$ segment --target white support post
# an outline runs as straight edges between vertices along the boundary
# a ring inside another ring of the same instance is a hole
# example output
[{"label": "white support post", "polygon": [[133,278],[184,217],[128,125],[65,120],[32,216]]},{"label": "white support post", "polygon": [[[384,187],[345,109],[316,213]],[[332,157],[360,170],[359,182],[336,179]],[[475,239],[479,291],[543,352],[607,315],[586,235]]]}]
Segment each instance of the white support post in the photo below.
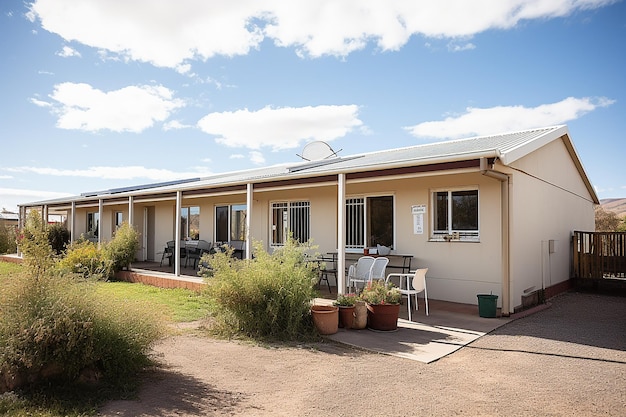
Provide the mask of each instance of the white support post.
[{"label": "white support post", "polygon": [[134,200],[133,196],[129,196],[129,200],[128,205],[129,205],[128,210],[128,222],[129,226],[134,227]]},{"label": "white support post", "polygon": [[337,210],[337,248],[338,252],[337,265],[337,278],[338,294],[344,294],[346,289],[345,274],[345,174],[338,174],[338,192],[337,201],[338,205]]},{"label": "white support post", "polygon": [[175,252],[174,256],[175,264],[175,275],[180,277],[180,255],[181,247],[180,243],[181,227],[181,216],[182,208],[181,210],[182,200],[182,192],[177,190],[176,199],[176,206],[175,211],[176,215],[175,224],[175,235],[174,239],[175,245]]},{"label": "white support post", "polygon": [[252,254],[251,233],[250,235],[253,204],[253,184],[248,182],[247,187],[247,205],[246,226],[245,245],[246,259],[252,259]]},{"label": "white support post", "polygon": [[72,200],[71,206],[70,219],[69,223],[70,227],[70,241],[74,243],[76,236],[75,236],[76,210],[76,202]]},{"label": "white support post", "polygon": [[98,223],[97,227],[98,233],[98,245],[100,248],[102,241],[102,232],[103,212],[103,200],[99,198],[98,215]]}]

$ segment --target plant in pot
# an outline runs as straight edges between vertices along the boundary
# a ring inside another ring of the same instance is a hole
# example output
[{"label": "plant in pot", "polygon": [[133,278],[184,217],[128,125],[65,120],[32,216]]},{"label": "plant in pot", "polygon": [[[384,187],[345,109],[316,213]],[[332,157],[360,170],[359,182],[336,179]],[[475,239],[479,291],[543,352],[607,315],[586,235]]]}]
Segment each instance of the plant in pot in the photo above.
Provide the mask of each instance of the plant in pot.
[{"label": "plant in pot", "polygon": [[388,331],[397,329],[397,320],[399,315],[400,303],[402,296],[398,288],[391,283],[386,283],[383,281],[375,280],[368,283],[361,293],[361,299],[365,301],[367,305],[368,328],[373,330]]},{"label": "plant in pot", "polygon": [[346,294],[338,294],[337,299],[332,305],[339,307],[339,326],[347,329],[352,329],[355,315],[355,305],[357,301],[357,295],[353,293]]}]

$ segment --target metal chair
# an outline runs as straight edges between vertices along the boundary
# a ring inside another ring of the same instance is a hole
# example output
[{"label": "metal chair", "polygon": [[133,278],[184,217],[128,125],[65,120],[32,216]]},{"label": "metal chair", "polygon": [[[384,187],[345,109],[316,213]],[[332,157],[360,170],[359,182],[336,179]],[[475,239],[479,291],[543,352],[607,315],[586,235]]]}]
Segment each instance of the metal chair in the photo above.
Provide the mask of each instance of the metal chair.
[{"label": "metal chair", "polygon": [[411,297],[412,294],[415,298],[416,311],[419,309],[418,300],[418,294],[424,291],[425,308],[427,317],[429,315],[429,311],[426,284],[426,274],[429,268],[423,268],[407,274],[393,273],[388,275],[386,279],[387,284],[393,277],[400,277],[399,287],[401,294],[406,295],[407,299],[408,317],[410,322],[412,320]]},{"label": "metal chair", "polygon": [[[371,280],[371,271],[376,258],[369,256],[364,256],[359,258],[356,264],[350,265],[348,273],[348,292],[357,292],[357,283],[362,283],[364,287],[364,285]],[[354,286],[354,291],[351,290]]]},{"label": "metal chair", "polygon": [[376,257],[371,270],[370,280],[375,279],[379,279],[381,280],[385,279],[385,275],[387,264],[389,263],[389,259],[385,257]]},{"label": "metal chair", "polygon": [[175,241],[171,240],[173,241],[170,241],[166,242],[166,246],[164,249],[160,263],[161,267],[163,262],[167,258],[170,266],[171,266],[174,253],[175,249]]},{"label": "metal chair", "polygon": [[191,260],[193,269],[196,269],[200,259],[205,253],[209,253],[212,247],[212,243],[204,240],[200,240],[196,241],[190,241],[186,242],[187,255],[185,263],[186,268],[190,259]]}]

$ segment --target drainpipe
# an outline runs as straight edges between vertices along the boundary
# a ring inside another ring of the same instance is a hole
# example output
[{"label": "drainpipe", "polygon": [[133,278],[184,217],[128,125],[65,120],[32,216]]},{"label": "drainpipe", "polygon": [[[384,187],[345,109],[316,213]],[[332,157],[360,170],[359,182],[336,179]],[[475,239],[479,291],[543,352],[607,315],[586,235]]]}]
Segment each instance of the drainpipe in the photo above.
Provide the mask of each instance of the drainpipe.
[{"label": "drainpipe", "polygon": [[480,158],[480,170],[481,174],[501,181],[502,221],[502,249],[503,253],[502,262],[502,313],[505,317],[510,315],[510,234],[510,207],[509,209],[510,197],[509,188],[511,185],[509,176],[503,173],[489,169],[486,158]]}]

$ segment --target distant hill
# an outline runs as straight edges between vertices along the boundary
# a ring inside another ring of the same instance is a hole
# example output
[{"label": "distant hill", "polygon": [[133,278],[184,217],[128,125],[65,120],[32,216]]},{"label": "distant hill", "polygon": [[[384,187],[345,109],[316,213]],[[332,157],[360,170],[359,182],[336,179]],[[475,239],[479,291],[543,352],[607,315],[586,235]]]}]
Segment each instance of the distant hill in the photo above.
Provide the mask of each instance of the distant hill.
[{"label": "distant hill", "polygon": [[604,199],[600,200],[601,206],[605,211],[609,211],[614,212],[620,217],[626,216],[626,198],[620,198],[616,199]]}]

